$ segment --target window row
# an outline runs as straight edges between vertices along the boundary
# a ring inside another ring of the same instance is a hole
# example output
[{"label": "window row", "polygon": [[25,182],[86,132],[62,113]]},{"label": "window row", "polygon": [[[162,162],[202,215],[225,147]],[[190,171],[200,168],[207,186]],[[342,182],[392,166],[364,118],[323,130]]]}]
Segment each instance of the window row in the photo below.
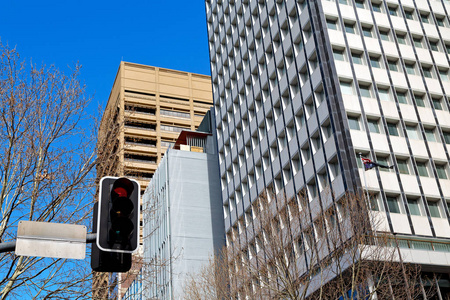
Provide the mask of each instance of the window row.
[{"label": "window row", "polygon": [[[435,14],[433,19],[433,14],[428,11],[419,11],[417,14],[413,7],[403,7],[406,19],[411,20],[420,20],[424,23],[429,24],[433,24],[436,18],[436,24],[441,27],[448,27],[448,22],[445,17],[446,16]],[[369,9],[371,5],[373,11],[379,13],[389,13],[389,15],[397,17],[402,17],[402,9],[398,5],[391,3],[388,4],[387,11],[384,5],[380,2],[360,0],[355,0],[355,7],[363,9]],[[338,0],[339,3],[345,5],[351,5],[353,1],[349,0]],[[335,1],[331,0],[329,1]]]},{"label": "window row", "polygon": [[[396,157],[397,166],[400,174],[412,175],[414,174],[413,163],[409,158],[400,157]],[[426,177],[432,177],[433,172],[431,168],[431,164],[428,160],[424,160],[416,159],[416,165],[419,176]],[[437,175],[439,179],[449,179],[449,167],[447,163],[440,161],[434,161],[434,167],[435,165]],[[385,156],[380,154],[376,156],[375,161],[381,165],[390,166],[394,164],[390,156]],[[387,172],[393,172],[393,169],[385,168],[379,168],[380,171]],[[363,168],[362,162],[357,155],[357,163],[359,168]]]},{"label": "window row", "polygon": [[[380,118],[373,118],[367,117],[367,124],[368,128],[371,133],[377,133],[388,134],[391,136],[404,136],[402,131],[401,126],[399,121],[391,120],[386,120],[387,126],[387,132],[384,131],[384,128]],[[408,138],[417,140],[421,140],[422,138],[418,124],[407,123],[409,124],[405,124],[405,128]],[[427,142],[440,142],[439,133],[436,127],[424,127],[424,132]],[[353,130],[363,130],[363,124],[361,118],[362,117],[350,115],[349,114],[348,119],[349,128]],[[450,130],[443,130],[443,142],[450,145]]]},{"label": "window row", "polygon": [[[372,84],[364,83],[358,83],[358,89],[360,94],[362,98],[370,98],[375,99],[376,93],[378,93],[379,100],[386,101],[394,101],[394,93],[396,97],[398,102],[402,104],[411,104],[415,103],[418,107],[429,107],[431,103],[436,110],[447,110],[447,106],[445,103],[446,99],[440,95],[435,95],[431,96],[431,101],[427,101],[427,97],[425,93],[413,92],[412,96],[406,90],[400,89],[392,89],[386,86],[377,86],[375,92],[375,88]],[[356,95],[356,88],[352,82],[340,80],[340,88],[343,95]]]},{"label": "window row", "polygon": [[[396,40],[399,44],[406,45],[413,45],[417,48],[428,48],[427,41],[429,44],[429,49],[433,51],[440,52],[446,51],[450,54],[450,44],[441,44],[438,39],[429,38],[428,41],[424,37],[420,35],[413,35],[411,41],[408,35],[404,32],[391,32],[391,30],[387,28],[383,28],[379,27],[379,33],[381,40],[394,42]],[[377,38],[377,36],[372,25],[362,24],[362,30],[361,34],[365,37],[373,38]],[[347,33],[354,34],[358,34],[358,29],[354,21],[344,21],[344,27],[345,28],[341,29]],[[327,25],[328,29],[336,30],[340,30],[340,25],[337,19],[333,19],[327,18]]]},{"label": "window row", "polygon": [[[421,216],[426,216],[425,203],[427,204],[429,212],[431,217],[440,218],[446,218],[445,207],[450,210],[450,200],[442,202],[441,200],[437,199],[426,199],[424,200],[420,197],[407,196],[407,204],[410,215]],[[406,214],[406,209],[403,204],[402,198],[398,195],[386,195],[387,209],[390,213],[402,214]],[[371,209],[377,211],[384,211],[380,195],[381,194],[377,193],[371,195],[370,199]]]}]

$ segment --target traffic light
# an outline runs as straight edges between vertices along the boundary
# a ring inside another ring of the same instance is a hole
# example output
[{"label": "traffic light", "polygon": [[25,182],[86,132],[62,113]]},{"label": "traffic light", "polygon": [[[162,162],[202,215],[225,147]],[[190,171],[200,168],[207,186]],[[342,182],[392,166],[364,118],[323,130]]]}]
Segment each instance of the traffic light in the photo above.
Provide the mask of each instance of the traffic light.
[{"label": "traffic light", "polygon": [[103,272],[123,272],[128,271],[131,266],[131,253],[137,251],[139,243],[139,229],[140,207],[139,199],[140,187],[137,181],[125,178],[107,177],[103,177],[100,182],[99,193],[99,200],[94,209],[94,230],[97,234],[96,244],[92,246],[91,263],[92,268],[96,271]]}]

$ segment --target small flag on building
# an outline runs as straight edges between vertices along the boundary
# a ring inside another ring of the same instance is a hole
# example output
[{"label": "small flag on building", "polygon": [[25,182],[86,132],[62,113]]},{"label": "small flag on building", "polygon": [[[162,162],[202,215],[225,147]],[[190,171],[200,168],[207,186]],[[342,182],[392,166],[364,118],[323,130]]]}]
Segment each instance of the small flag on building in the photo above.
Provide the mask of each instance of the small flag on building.
[{"label": "small flag on building", "polygon": [[361,157],[362,162],[364,165],[365,171],[369,170],[375,167],[378,167],[392,169],[393,167],[394,166],[389,166],[381,164],[378,163],[371,160],[370,159]]}]

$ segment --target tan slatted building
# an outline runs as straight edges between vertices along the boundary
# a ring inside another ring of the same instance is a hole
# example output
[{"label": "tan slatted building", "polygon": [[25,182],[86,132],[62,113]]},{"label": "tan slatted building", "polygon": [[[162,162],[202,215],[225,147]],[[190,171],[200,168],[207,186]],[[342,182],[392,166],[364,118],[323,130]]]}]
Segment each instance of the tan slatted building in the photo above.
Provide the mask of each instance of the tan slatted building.
[{"label": "tan slatted building", "polygon": [[[174,144],[181,130],[186,129],[195,130],[208,110],[213,105],[210,76],[203,75],[125,62],[121,62],[110,95],[106,108],[101,121],[98,140],[99,156],[104,160],[97,168],[98,177],[107,176],[125,176],[139,180],[142,194],[145,190],[166,150]],[[108,276],[96,276],[94,280],[94,299],[105,299],[111,292],[106,287],[109,280]],[[119,284],[118,294],[122,294],[127,290],[125,284]]]}]

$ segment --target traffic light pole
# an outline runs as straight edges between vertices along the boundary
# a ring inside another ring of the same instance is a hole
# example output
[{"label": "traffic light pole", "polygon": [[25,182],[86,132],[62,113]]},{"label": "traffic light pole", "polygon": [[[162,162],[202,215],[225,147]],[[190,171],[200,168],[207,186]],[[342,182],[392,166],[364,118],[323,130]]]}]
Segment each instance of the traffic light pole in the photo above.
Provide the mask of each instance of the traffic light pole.
[{"label": "traffic light pole", "polygon": [[[16,241],[11,241],[13,242],[0,243],[0,253],[9,252],[14,252],[16,247]],[[97,234],[95,233],[91,233],[86,235],[86,243],[95,243]]]}]

